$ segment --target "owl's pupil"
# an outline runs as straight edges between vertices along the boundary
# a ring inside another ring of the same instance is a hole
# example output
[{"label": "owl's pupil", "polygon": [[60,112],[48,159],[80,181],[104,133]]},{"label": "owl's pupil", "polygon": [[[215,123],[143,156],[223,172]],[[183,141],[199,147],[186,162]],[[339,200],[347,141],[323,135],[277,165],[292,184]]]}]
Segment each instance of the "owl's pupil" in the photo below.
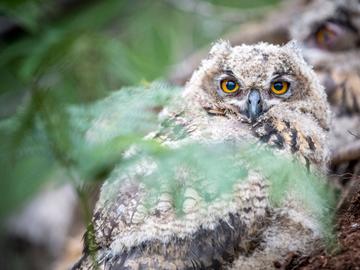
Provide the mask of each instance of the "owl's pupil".
[{"label": "owl's pupil", "polygon": [[274,83],[274,86],[275,90],[279,91],[283,89],[283,83],[281,82],[278,82]]},{"label": "owl's pupil", "polygon": [[236,86],[236,83],[233,81],[228,81],[226,84],[227,89],[230,90],[234,90]]}]

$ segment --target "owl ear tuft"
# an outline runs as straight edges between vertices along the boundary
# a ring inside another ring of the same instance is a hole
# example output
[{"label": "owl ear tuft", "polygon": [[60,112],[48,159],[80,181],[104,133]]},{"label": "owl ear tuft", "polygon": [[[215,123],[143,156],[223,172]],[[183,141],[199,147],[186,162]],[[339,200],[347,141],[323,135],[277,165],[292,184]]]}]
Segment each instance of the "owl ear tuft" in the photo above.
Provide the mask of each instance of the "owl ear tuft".
[{"label": "owl ear tuft", "polygon": [[301,46],[298,41],[294,40],[289,41],[287,44],[286,43],[283,47],[288,50],[296,54],[298,57],[303,58],[302,49],[301,51]]},{"label": "owl ear tuft", "polygon": [[212,47],[210,50],[209,55],[212,56],[228,54],[231,50],[232,47],[231,46],[229,41],[225,40],[218,40],[217,42],[213,43]]}]

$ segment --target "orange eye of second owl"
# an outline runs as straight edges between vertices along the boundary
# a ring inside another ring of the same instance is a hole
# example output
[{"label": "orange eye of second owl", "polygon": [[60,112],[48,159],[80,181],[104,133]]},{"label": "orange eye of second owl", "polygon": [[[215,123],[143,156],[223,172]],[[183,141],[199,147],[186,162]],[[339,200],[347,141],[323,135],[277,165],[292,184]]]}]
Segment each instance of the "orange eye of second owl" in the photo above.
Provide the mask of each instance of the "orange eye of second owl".
[{"label": "orange eye of second owl", "polygon": [[329,29],[325,27],[316,32],[316,40],[317,44],[321,46],[321,45],[325,45],[331,42],[336,37],[336,33]]},{"label": "orange eye of second owl", "polygon": [[221,81],[221,89],[226,93],[232,93],[236,92],[239,88],[239,84],[235,81],[233,80],[225,79]]},{"label": "orange eye of second owl", "polygon": [[284,81],[279,81],[277,82],[273,82],[271,85],[271,91],[277,95],[281,95],[285,94],[288,90],[289,86],[289,83]]}]

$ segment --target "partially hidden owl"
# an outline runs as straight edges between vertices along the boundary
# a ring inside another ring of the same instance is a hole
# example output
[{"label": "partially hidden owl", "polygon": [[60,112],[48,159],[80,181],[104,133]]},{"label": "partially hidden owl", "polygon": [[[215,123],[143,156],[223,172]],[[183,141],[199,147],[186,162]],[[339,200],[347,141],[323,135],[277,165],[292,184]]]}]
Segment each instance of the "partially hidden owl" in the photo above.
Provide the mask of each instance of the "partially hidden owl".
[{"label": "partially hidden owl", "polygon": [[[204,199],[192,184],[192,174],[180,174],[185,185],[184,200],[180,207],[184,213],[180,218],[175,214],[174,203],[166,190],[160,195],[153,208],[147,208],[144,202],[148,192],[138,180],[142,176],[155,168],[150,162],[147,169],[131,173],[117,172],[112,177],[112,181],[106,181],[102,187],[100,197],[95,208],[92,222],[95,246],[85,246],[83,257],[72,269],[273,269],[275,261],[286,257],[289,252],[308,254],[321,245],[324,233],[318,216],[309,210],[307,203],[301,202],[290,192],[278,207],[271,204],[268,195],[271,185],[262,173],[261,169],[250,171],[245,180],[234,184],[229,200],[216,199],[203,207]],[[176,150],[192,143],[211,145],[220,142],[240,142],[249,140],[276,150],[277,155],[297,158],[307,170],[321,172],[325,167],[328,155],[327,144],[327,132],[329,128],[329,109],[324,90],[311,67],[306,64],[297,45],[293,42],[280,46],[264,43],[232,47],[227,41],[220,41],[214,44],[208,56],[197,69],[181,94],[180,105],[171,109],[164,108],[161,119],[172,119],[172,123],[183,126],[186,136],[177,137],[171,136],[171,126],[153,133],[148,136]],[[96,131],[104,120],[96,121],[89,131],[90,140],[94,140]],[[311,181],[306,175],[298,181]]]},{"label": "partially hidden owl", "polygon": [[296,17],[290,30],[292,38],[301,42],[304,46],[304,54],[307,61],[313,65],[326,86],[330,102],[339,107],[341,113],[360,113],[360,7],[360,2],[356,0],[337,0],[333,1],[321,0],[314,0],[303,12]]},{"label": "partially hidden owl", "polygon": [[[350,144],[360,138],[360,2],[356,0],[336,0],[332,1],[322,0],[313,0],[299,16],[295,18],[291,30],[291,37],[301,42],[303,46],[303,50],[306,60],[313,66],[323,85],[325,86],[333,115],[331,131],[331,148],[335,151],[344,147],[344,145]],[[356,160],[350,160],[346,163],[336,165],[341,166],[335,170],[339,175],[348,172],[360,174],[360,164],[356,166]]]}]

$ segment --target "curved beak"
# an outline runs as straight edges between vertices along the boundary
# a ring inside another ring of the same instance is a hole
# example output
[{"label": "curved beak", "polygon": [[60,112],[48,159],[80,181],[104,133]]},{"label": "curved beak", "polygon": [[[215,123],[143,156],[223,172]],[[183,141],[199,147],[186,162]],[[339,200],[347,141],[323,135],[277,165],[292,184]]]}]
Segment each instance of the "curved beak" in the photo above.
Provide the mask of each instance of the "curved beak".
[{"label": "curved beak", "polygon": [[262,112],[263,110],[263,104],[260,93],[257,89],[252,89],[254,90],[251,90],[248,96],[247,105],[247,112],[251,122],[254,122]]}]

